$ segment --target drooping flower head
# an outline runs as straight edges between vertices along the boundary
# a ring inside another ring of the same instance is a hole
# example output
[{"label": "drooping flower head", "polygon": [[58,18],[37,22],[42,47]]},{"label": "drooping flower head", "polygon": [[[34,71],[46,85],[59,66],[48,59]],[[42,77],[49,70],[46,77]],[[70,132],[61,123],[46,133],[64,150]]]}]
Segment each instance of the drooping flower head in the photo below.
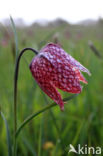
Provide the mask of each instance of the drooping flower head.
[{"label": "drooping flower head", "polygon": [[60,106],[61,110],[64,110],[64,103],[60,94],[57,90],[57,88],[70,93],[80,93],[82,89],[81,84],[80,86],[80,81],[87,83],[87,82],[83,76],[80,71],[87,72],[90,76],[90,73],[88,69],[87,69],[77,61],[71,56],[64,51],[59,45],[52,43],[50,43],[45,46],[36,57],[34,57],[30,65],[30,69],[32,73],[33,76],[39,85],[42,90],[53,100]]}]

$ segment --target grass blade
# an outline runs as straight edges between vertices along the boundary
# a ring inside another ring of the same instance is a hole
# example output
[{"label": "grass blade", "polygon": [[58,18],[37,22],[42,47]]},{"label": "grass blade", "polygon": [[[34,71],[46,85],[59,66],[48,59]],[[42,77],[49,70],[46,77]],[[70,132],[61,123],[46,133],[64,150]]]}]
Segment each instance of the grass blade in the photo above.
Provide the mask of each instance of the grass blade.
[{"label": "grass blade", "polygon": [[38,156],[41,156],[41,150],[42,138],[42,133],[43,121],[43,115],[40,120],[41,120],[40,125],[39,135],[38,146]]},{"label": "grass blade", "polygon": [[10,137],[10,134],[7,121],[3,113],[1,112],[0,111],[1,116],[4,121],[6,129],[7,140],[8,150],[8,156],[12,156],[12,149]]},{"label": "grass blade", "polygon": [[37,155],[35,151],[34,152],[34,148],[26,137],[24,137],[26,136],[22,137],[22,140],[25,147],[26,145],[26,147],[30,152],[33,156],[36,156]]},{"label": "grass blade", "polygon": [[16,27],[12,17],[10,16],[11,23],[14,35],[15,44],[16,50],[16,60],[17,58],[19,49],[18,48],[18,39],[16,29]]}]

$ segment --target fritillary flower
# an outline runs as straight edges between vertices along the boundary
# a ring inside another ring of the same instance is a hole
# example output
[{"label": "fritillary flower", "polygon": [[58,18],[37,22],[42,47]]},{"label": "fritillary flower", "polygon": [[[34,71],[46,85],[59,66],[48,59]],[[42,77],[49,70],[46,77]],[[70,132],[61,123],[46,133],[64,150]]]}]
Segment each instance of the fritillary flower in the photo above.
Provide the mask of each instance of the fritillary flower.
[{"label": "fritillary flower", "polygon": [[83,76],[80,71],[82,71],[88,73],[90,76],[90,73],[88,69],[87,69],[77,61],[71,56],[64,51],[59,45],[52,43],[50,43],[45,46],[36,57],[34,57],[30,65],[30,69],[34,78],[39,85],[42,90],[53,100],[60,106],[61,110],[64,110],[64,103],[60,94],[57,89],[57,88],[70,93],[80,93],[82,90],[82,86],[81,88],[80,81],[81,81],[87,84],[87,82],[85,78]]}]

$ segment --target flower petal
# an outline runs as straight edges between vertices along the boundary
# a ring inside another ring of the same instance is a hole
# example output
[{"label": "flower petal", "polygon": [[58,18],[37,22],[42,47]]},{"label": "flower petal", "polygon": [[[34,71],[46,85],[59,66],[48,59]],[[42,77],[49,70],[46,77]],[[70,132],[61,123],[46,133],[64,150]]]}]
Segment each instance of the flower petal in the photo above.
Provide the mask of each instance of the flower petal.
[{"label": "flower petal", "polygon": [[42,84],[41,86],[40,84],[41,89],[53,100],[59,105],[61,110],[63,111],[64,109],[64,103],[59,92],[58,92],[56,88],[52,82],[48,82],[47,80],[47,82]]},{"label": "flower petal", "polygon": [[[72,66],[69,64],[63,63],[65,62],[60,62],[56,61],[56,63],[53,59],[54,63],[52,62],[51,61],[50,57],[47,57],[51,55],[46,53],[45,54],[43,53],[37,56],[40,58],[37,60],[36,65],[38,64],[38,68],[40,69],[40,72],[38,72],[35,74],[35,78],[38,74],[40,75],[41,73],[42,81],[44,76],[45,81],[51,81],[56,87],[57,88],[58,88],[64,91],[72,93],[79,93],[81,92],[81,88],[79,80],[80,80],[78,75],[77,74],[74,70]],[[45,75],[42,74],[45,73]],[[35,66],[34,69],[36,68]],[[41,63],[40,61],[41,59]]]},{"label": "flower petal", "polygon": [[84,72],[88,73],[88,75],[91,75],[90,71],[82,65],[70,55],[68,53],[69,57],[67,57],[68,60],[71,64],[72,65],[76,67],[78,69]]},{"label": "flower petal", "polygon": [[61,110],[64,110],[64,104],[60,94],[56,89],[56,88],[51,78],[51,72],[54,70],[55,71],[53,66],[52,65],[47,59],[41,57],[38,57],[34,58],[30,65],[30,69],[34,78],[35,78],[41,89],[52,99],[58,104],[60,105]]},{"label": "flower petal", "polygon": [[[54,59],[56,55],[56,59],[57,58],[61,61],[69,62],[67,63],[73,66],[76,66],[74,67],[84,72],[87,72],[89,76],[90,74],[91,76],[91,74],[87,68],[86,68],[77,61],[70,55],[63,50],[60,46],[60,45],[52,43],[47,44],[43,49],[42,48],[40,52],[41,54],[44,53],[48,53],[48,55],[52,62],[53,64],[55,60]],[[50,53],[52,55],[49,56]]]},{"label": "flower petal", "polygon": [[75,72],[77,77],[78,77],[79,81],[81,81],[87,84],[88,83],[84,77],[81,73],[77,68],[73,67],[73,68]]}]

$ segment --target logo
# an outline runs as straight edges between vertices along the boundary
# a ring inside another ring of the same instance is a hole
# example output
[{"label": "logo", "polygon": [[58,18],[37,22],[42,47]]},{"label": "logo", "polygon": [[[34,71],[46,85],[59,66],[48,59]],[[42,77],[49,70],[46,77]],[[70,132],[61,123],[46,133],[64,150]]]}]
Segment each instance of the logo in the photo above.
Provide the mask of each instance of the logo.
[{"label": "logo", "polygon": [[71,144],[70,143],[69,148],[68,154],[72,152],[78,154],[83,154],[81,155],[86,154],[97,154],[95,155],[100,154],[101,154],[102,150],[101,151],[101,147],[90,147],[86,145],[85,145],[82,147],[79,143],[76,150],[75,147]]}]

